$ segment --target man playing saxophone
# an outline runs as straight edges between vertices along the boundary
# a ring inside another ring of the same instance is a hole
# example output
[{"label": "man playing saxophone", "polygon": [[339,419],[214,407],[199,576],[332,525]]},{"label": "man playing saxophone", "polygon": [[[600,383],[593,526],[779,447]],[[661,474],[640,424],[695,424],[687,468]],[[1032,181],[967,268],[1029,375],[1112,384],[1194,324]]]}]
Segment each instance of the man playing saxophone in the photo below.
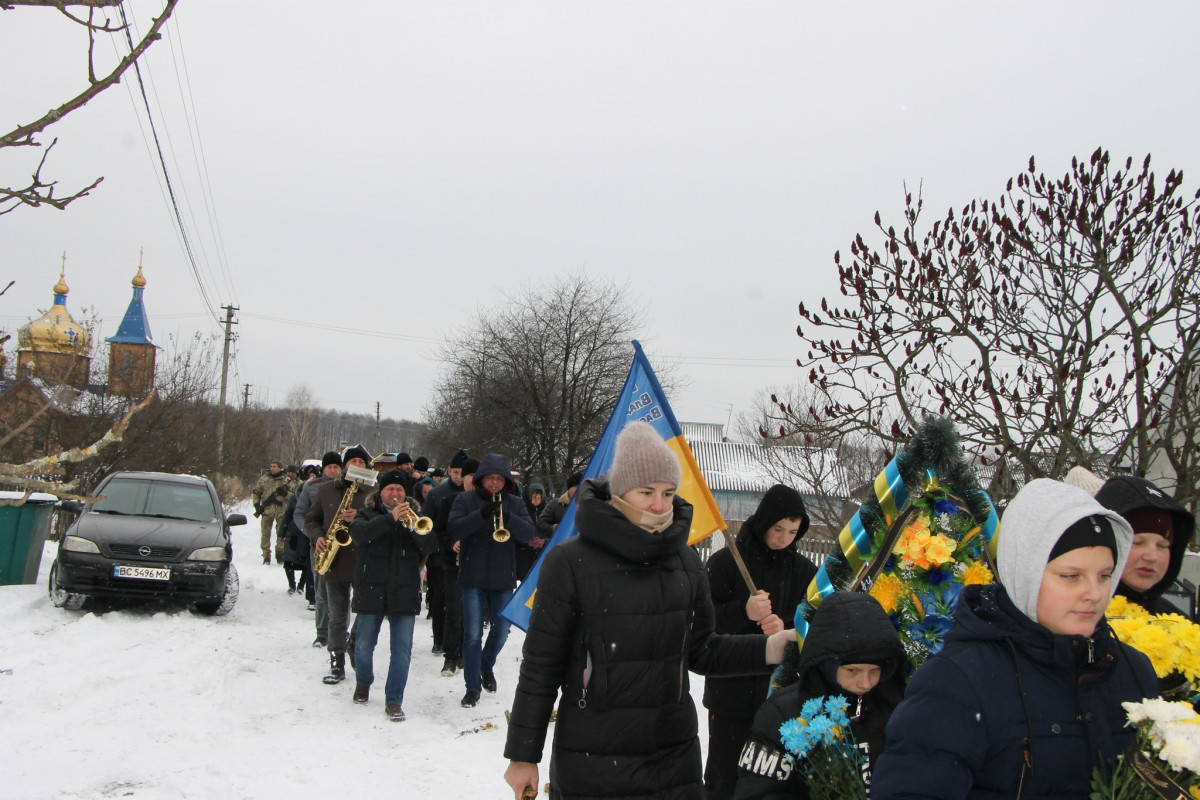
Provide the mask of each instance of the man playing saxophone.
[{"label": "man playing saxophone", "polygon": [[[351,594],[355,563],[354,544],[350,543],[341,547],[322,579],[328,611],[327,633],[330,658],[330,671],[322,680],[328,684],[338,684],[345,678],[345,654],[347,645]],[[327,546],[326,534],[337,518],[349,526],[363,507],[370,488],[357,487],[344,473],[339,477],[320,485],[311,507],[305,515],[305,531],[314,544],[315,555],[319,558]],[[370,454],[359,445],[347,449],[342,455],[343,466],[365,468],[371,459]],[[354,490],[347,509],[338,515],[338,511],[353,486]]]},{"label": "man playing saxophone", "polygon": [[390,657],[385,689],[385,714],[390,721],[405,720],[402,702],[409,672],[414,626],[421,603],[421,561],[437,550],[438,542],[431,519],[421,516],[406,499],[405,472],[392,470],[379,475],[377,492],[370,494],[349,530],[355,545],[355,565],[353,608],[357,615],[357,636],[354,644],[356,687],[352,696],[355,703],[366,704],[374,677],[374,651],[384,620],[389,626]]}]

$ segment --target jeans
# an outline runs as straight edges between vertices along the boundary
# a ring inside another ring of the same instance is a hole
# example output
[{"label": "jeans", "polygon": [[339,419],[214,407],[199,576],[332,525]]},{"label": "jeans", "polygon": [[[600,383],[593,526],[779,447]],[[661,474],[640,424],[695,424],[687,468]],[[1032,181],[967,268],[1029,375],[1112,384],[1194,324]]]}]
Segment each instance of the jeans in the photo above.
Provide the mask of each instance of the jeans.
[{"label": "jeans", "polygon": [[354,645],[356,683],[369,687],[374,681],[373,654],[384,619],[389,623],[390,659],[385,688],[385,700],[387,704],[401,705],[409,673],[415,616],[411,615],[384,615],[358,613],[356,619],[357,633]]},{"label": "jeans", "polygon": [[[467,690],[479,693],[482,689],[482,672],[493,672],[496,661],[509,633],[510,623],[499,614],[512,596],[512,590],[486,590],[462,586],[464,678]],[[483,645],[483,614],[486,607],[489,614],[490,625],[487,641]]]}]

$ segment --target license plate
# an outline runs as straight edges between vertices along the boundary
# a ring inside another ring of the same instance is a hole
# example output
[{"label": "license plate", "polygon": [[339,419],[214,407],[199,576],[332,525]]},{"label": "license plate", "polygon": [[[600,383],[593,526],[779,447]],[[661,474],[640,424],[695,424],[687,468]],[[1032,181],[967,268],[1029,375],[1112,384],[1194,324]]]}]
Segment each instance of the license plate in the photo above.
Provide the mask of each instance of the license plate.
[{"label": "license plate", "polygon": [[125,578],[169,581],[171,577],[171,572],[170,568],[152,568],[139,566],[121,565],[114,565],[113,570],[113,578]]}]

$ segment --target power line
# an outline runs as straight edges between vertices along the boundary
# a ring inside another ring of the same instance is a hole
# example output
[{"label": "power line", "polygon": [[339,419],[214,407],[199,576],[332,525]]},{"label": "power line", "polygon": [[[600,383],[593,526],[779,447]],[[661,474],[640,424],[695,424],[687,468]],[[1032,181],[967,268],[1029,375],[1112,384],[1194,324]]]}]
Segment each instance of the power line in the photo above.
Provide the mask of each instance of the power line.
[{"label": "power line", "polygon": [[[175,194],[167,167],[161,144],[151,111],[138,60],[132,62],[141,97],[147,116],[172,208],[184,246],[187,259],[198,290],[214,321],[218,319],[214,305],[203,283],[197,262]],[[128,20],[123,3],[118,8],[124,27],[126,42],[132,52],[134,48]]]}]

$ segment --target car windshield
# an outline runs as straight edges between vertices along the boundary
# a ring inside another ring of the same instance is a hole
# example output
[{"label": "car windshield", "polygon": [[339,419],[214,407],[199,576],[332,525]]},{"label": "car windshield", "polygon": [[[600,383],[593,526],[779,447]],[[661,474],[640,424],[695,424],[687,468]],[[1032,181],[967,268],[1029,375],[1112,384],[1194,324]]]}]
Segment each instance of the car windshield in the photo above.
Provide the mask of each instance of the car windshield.
[{"label": "car windshield", "polygon": [[91,506],[94,512],[150,516],[159,516],[199,521],[212,521],[219,515],[206,486],[164,481],[123,479],[115,477],[99,491],[105,497]]}]

